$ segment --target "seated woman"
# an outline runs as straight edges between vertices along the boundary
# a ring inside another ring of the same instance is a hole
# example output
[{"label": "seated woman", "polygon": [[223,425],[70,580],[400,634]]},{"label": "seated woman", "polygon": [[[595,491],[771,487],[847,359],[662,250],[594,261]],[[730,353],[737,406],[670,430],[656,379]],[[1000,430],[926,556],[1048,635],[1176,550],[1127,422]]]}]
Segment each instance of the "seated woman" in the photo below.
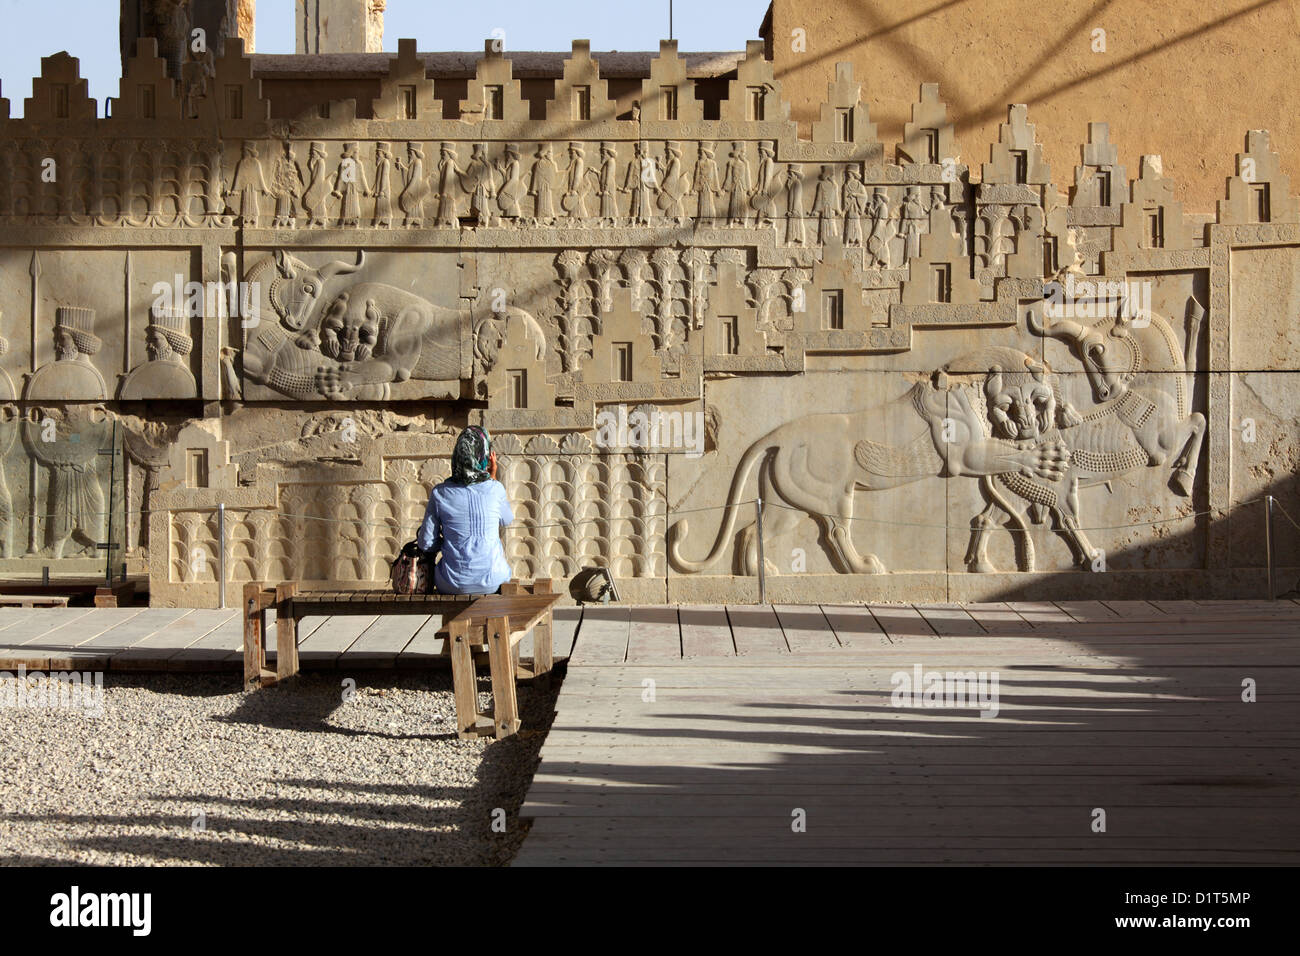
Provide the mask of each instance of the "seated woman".
[{"label": "seated woman", "polygon": [[451,477],[433,488],[415,542],[432,560],[439,551],[442,556],[435,569],[435,588],[440,593],[477,594],[497,592],[512,576],[503,551],[499,529],[513,522],[513,515],[504,486],[495,479],[497,466],[495,455],[490,449],[490,437],[485,429],[470,425],[459,435],[453,452]]}]

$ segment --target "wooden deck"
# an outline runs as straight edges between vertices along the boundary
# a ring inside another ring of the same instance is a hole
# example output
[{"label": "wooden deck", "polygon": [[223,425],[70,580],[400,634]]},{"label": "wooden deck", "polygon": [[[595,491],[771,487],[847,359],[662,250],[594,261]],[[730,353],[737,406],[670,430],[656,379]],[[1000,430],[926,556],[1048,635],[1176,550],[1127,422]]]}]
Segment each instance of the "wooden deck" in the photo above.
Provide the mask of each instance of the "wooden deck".
[{"label": "wooden deck", "polygon": [[[1294,602],[1086,602],[969,605],[633,608],[618,606],[585,609],[554,719],[521,815],[533,821],[516,865],[595,864],[1300,864],[1300,607]],[[977,710],[892,706],[893,676],[923,670],[998,673],[999,714],[982,719]],[[1257,682],[1257,703],[1242,702],[1243,680]],[[1095,832],[1097,810],[1105,810],[1105,832]]]},{"label": "wooden deck", "polygon": [[[185,671],[243,670],[243,628],[239,610],[136,608],[0,608],[0,670],[46,671],[51,670]],[[442,661],[441,614],[362,615],[304,616],[298,629],[301,669],[419,667]],[[554,651],[557,661],[568,656],[580,616],[579,608],[556,608],[553,629]],[[531,656],[531,634],[521,643],[521,654]],[[275,659],[273,640],[267,656]]]}]

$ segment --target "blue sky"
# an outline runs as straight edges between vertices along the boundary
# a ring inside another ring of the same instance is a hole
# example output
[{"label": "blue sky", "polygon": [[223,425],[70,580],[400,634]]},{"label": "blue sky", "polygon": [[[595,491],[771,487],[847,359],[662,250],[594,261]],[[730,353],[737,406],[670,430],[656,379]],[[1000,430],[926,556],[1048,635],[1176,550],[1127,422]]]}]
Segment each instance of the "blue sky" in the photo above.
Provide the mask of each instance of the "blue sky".
[{"label": "blue sky", "polygon": [[[385,22],[385,49],[395,51],[399,37],[415,36],[420,50],[479,50],[494,28],[504,29],[507,50],[568,50],[573,38],[590,38],[593,50],[653,50],[668,33],[668,0],[490,0],[466,3],[441,0],[388,0]],[[10,99],[12,116],[22,115],[22,100],[31,95],[31,78],[39,73],[41,57],[64,50],[80,59],[82,76],[89,79],[91,95],[97,99],[102,117],[105,98],[117,95],[120,66],[118,43],[118,0],[0,0],[0,94]],[[740,50],[747,39],[755,39],[769,0],[675,0],[673,24],[681,50]],[[293,0],[257,0],[256,47],[259,53],[293,53]]]}]

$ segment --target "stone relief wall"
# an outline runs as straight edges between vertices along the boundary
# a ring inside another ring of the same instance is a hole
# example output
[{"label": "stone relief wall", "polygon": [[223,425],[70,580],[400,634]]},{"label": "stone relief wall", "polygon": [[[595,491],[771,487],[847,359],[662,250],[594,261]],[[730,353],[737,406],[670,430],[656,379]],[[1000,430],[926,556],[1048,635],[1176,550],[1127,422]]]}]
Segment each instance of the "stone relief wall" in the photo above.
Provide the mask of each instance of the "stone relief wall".
[{"label": "stone relief wall", "polygon": [[[1093,123],[1065,191],[1057,188],[1025,106],[1014,106],[978,172],[954,154],[952,123],[935,85],[924,85],[891,161],[848,67],[840,67],[809,141],[797,138],[771,64],[752,43],[716,112],[696,95],[674,43],[664,42],[631,112],[619,114],[585,42],[576,42],[543,120],[530,119],[508,58],[487,48],[456,119],[448,120],[411,42],[403,40],[370,117],[343,99],[293,121],[274,120],[238,39],[230,39],[206,72],[176,83],[150,40],[139,43],[108,117],[98,119],[72,57],[47,57],[21,121],[0,101],[0,410],[0,571],[103,569],[107,518],[125,534],[125,564],[148,571],[155,603],[211,603],[217,575],[216,505],[225,503],[227,581],[382,582],[393,554],[413,533],[459,428],[472,421],[493,431],[519,521],[506,540],[517,574],[565,577],[591,562],[610,565],[626,598],[645,601],[747,600],[758,593],[754,497],[763,497],[767,594],[776,601],[1261,593],[1260,495],[1271,493],[1300,518],[1295,479],[1300,443],[1291,379],[1300,357],[1289,327],[1300,303],[1300,210],[1264,131],[1251,131],[1214,216],[1185,214],[1156,156],[1146,156],[1131,183],[1103,124]],[[1280,564],[1300,566],[1300,541],[1280,533]]]}]

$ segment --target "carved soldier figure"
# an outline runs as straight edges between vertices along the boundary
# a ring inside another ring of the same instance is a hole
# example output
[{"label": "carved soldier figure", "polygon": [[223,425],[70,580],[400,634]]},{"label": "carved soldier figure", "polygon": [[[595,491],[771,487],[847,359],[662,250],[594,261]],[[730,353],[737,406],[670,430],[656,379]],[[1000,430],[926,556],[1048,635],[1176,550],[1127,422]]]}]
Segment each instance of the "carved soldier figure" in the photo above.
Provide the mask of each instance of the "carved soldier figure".
[{"label": "carved soldier figure", "polygon": [[437,168],[437,203],[436,226],[454,228],[459,227],[459,211],[458,192],[464,172],[459,166],[454,144],[444,141],[440,146],[440,156]]},{"label": "carved soldier figure", "polygon": [[325,152],[323,144],[319,142],[312,142],[309,151],[307,183],[302,199],[303,206],[308,218],[308,226],[325,226],[325,199],[328,187],[325,169]]},{"label": "carved soldier figure", "polygon": [[381,141],[376,143],[375,152],[375,181],[372,193],[375,200],[373,226],[377,228],[390,228],[392,221],[392,205],[391,200],[393,160],[390,143]]},{"label": "carved soldier figure", "polygon": [[616,149],[612,143],[605,142],[601,143],[601,163],[597,176],[601,224],[612,227],[617,224],[618,213],[617,194]]},{"label": "carved soldier figure", "polygon": [[107,388],[101,373],[90,361],[90,356],[96,354],[102,346],[102,342],[93,332],[95,310],[73,307],[57,307],[53,332],[55,361],[41,366],[28,380],[23,396],[25,400],[103,400],[107,398]]},{"label": "carved soldier figure", "polygon": [[667,142],[666,147],[666,162],[661,166],[657,159],[654,166],[661,175],[660,192],[656,202],[665,215],[679,225],[686,224],[686,215],[682,203],[686,190],[681,161],[681,145],[676,142]]},{"label": "carved soldier figure", "polygon": [[568,148],[570,160],[565,172],[566,190],[561,202],[562,207],[571,217],[585,219],[590,215],[585,202],[589,188],[586,178],[587,171],[584,158],[584,151],[580,143],[571,142]]},{"label": "carved soldier figure", "polygon": [[629,217],[631,225],[648,225],[650,220],[650,203],[651,189],[654,185],[655,168],[645,155],[643,141],[638,141],[634,148],[634,155],[625,172],[624,184],[619,190],[630,194]]},{"label": "carved soldier figure", "polygon": [[693,176],[693,191],[696,195],[698,203],[697,218],[711,225],[717,217],[715,198],[720,192],[718,169],[714,156],[714,147],[712,143],[700,142],[699,153]]},{"label": "carved soldier figure", "polygon": [[772,225],[776,215],[776,193],[773,143],[769,141],[759,142],[760,161],[756,173],[756,182],[751,204],[758,214],[758,222],[760,226]]},{"label": "carved soldier figure", "polygon": [[868,199],[867,188],[862,180],[860,168],[851,165],[847,170],[843,195],[845,218],[844,240],[846,245],[859,246],[863,245],[863,220],[865,216]]},{"label": "carved soldier figure", "polygon": [[786,180],[787,199],[786,226],[786,243],[803,246],[806,240],[805,227],[805,214],[803,192],[803,178],[799,167],[793,163],[787,167]]},{"label": "carved soldier figure", "polygon": [[256,148],[252,142],[244,142],[242,156],[236,167],[230,194],[238,198],[231,204],[246,228],[258,228],[260,216],[260,196],[269,194]]},{"label": "carved soldier figure", "polygon": [[892,217],[887,195],[883,187],[876,187],[871,201],[870,210],[871,228],[867,241],[868,263],[878,269],[892,269],[891,260],[890,241],[893,235],[892,224]]},{"label": "carved soldier figure", "polygon": [[272,193],[276,201],[276,210],[272,225],[277,228],[284,227],[293,227],[296,223],[297,204],[305,183],[301,167],[296,161],[295,153],[291,142],[285,141],[283,148],[283,154],[277,161],[273,175]]},{"label": "carved soldier figure", "polygon": [[330,192],[339,202],[339,226],[359,226],[361,213],[360,200],[362,196],[369,196],[370,190],[365,171],[357,155],[357,142],[348,142],[343,145],[343,150]]},{"label": "carved soldier figure", "polygon": [[182,69],[182,85],[185,116],[189,118],[197,118],[198,112],[197,101],[206,94],[208,80],[215,75],[211,50],[206,50],[202,53],[197,53],[190,45],[188,57]]},{"label": "carved soldier figure", "polygon": [[403,172],[405,177],[404,186],[399,198],[399,204],[404,214],[403,225],[417,228],[422,225],[425,200],[428,194],[428,186],[423,169],[423,153],[420,144],[413,142],[407,142],[408,162],[404,165],[397,161],[398,172]]},{"label": "carved soldier figure", "polygon": [[744,142],[733,142],[726,167],[721,189],[728,194],[728,225],[744,226],[748,220],[747,209],[751,192],[749,167],[746,155],[746,146]]},{"label": "carved soldier figure", "polygon": [[153,309],[145,332],[147,361],[133,368],[124,379],[119,391],[119,399],[134,400],[167,398],[182,399],[197,397],[196,381],[185,362],[193,347],[193,341],[188,331],[189,318],[186,309],[166,310]]},{"label": "carved soldier figure", "polygon": [[462,188],[471,196],[471,212],[476,218],[476,224],[481,227],[497,225],[497,218],[492,203],[494,195],[494,186],[491,166],[486,156],[486,146],[482,143],[473,144],[471,157],[461,181]]},{"label": "carved soldier figure", "polygon": [[497,190],[497,201],[503,216],[518,218],[521,214],[520,205],[525,191],[521,178],[521,166],[517,144],[506,144],[504,162],[494,164],[503,181]]},{"label": "carved soldier figure", "polygon": [[542,143],[538,147],[531,175],[529,194],[535,198],[534,222],[542,224],[553,225],[555,217],[554,191],[558,170],[551,156],[551,147],[549,143]]},{"label": "carved soldier figure", "polygon": [[909,259],[918,255],[921,235],[926,214],[916,186],[908,186],[899,214],[900,232],[904,239],[905,251],[905,259]]},{"label": "carved soldier figure", "polygon": [[819,242],[824,243],[838,236],[837,223],[840,212],[840,201],[839,188],[835,181],[833,166],[823,164],[815,192],[812,212],[819,220]]},{"label": "carved soldier figure", "polygon": [[37,422],[28,423],[28,439],[25,443],[34,457],[48,469],[47,507],[39,524],[44,527],[45,546],[38,555],[58,560],[67,557],[94,557],[98,552],[97,545],[102,542],[107,508],[98,469],[99,451],[112,434],[112,421],[99,406],[86,410],[77,406],[67,408],[64,429],[69,438],[74,434],[78,440],[49,442],[33,440]]}]

